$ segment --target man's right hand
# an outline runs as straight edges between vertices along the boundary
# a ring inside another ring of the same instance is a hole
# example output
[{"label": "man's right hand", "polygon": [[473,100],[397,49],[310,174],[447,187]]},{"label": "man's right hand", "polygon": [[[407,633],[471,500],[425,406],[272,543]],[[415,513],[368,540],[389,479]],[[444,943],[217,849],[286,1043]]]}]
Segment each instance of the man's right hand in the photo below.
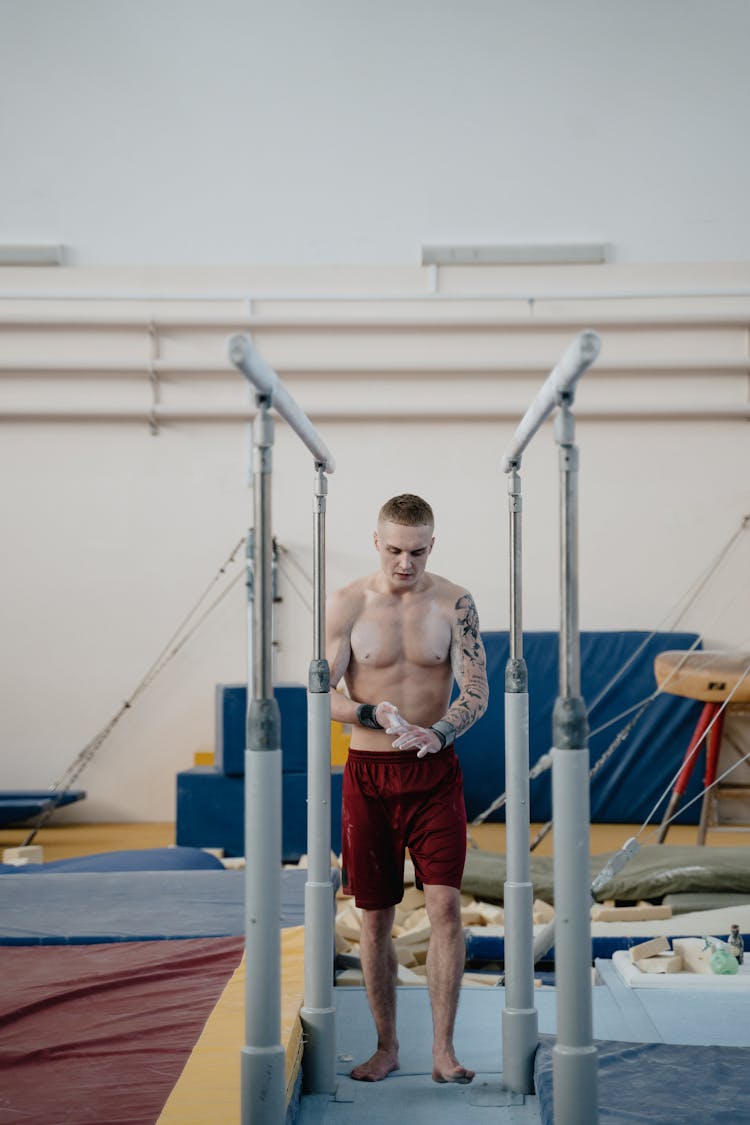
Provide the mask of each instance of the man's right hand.
[{"label": "man's right hand", "polygon": [[376,705],[375,718],[386,728],[386,733],[399,735],[392,744],[397,750],[417,748],[418,752],[417,756],[421,758],[430,753],[437,753],[442,747],[439,740],[432,731],[410,723],[401,716],[397,708],[386,700]]},{"label": "man's right hand", "polygon": [[409,725],[406,721],[400,714],[397,707],[388,701],[382,701],[376,705],[375,712],[375,718],[386,731],[388,733],[395,733],[401,729]]}]

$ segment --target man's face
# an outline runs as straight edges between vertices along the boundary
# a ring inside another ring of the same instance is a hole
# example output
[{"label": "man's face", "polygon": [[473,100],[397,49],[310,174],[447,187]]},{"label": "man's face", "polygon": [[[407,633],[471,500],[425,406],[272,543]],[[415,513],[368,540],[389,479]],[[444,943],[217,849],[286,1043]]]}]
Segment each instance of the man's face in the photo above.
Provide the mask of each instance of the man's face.
[{"label": "man's face", "polygon": [[380,557],[380,568],[392,590],[410,590],[415,588],[425,570],[428,558],[434,542],[432,525],[407,526],[386,521],[379,523],[374,536],[375,545]]}]

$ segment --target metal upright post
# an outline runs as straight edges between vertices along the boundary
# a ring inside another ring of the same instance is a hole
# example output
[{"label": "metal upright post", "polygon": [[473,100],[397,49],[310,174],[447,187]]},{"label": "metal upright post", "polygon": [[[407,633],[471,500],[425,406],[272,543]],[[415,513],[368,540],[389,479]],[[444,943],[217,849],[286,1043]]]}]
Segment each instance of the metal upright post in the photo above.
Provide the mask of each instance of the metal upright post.
[{"label": "metal upright post", "polygon": [[333,888],[331,878],[331,812],[330,675],[325,653],[325,518],[327,483],[323,464],[317,463],[314,503],[313,638],[313,656],[309,667],[308,712],[308,878],[305,888],[305,989],[301,1016],[306,1042],[303,1060],[305,1089],[310,1093],[333,1093],[335,1089],[335,1010],[333,1002],[334,910]]},{"label": "metal upright post", "polygon": [[593,1040],[589,850],[589,771],[588,726],[580,685],[580,645],[578,612],[577,503],[578,451],[574,441],[575,423],[571,408],[572,392],[561,395],[560,409],[555,419],[555,436],[559,446],[561,529],[560,555],[561,575],[560,687],[553,714],[553,786],[555,921],[555,974],[557,1001],[557,1038],[553,1053],[554,1125],[598,1125],[597,1055]]},{"label": "metal upright post", "polygon": [[[246,724],[249,717],[249,713],[254,693],[255,641],[254,616],[254,602],[255,598],[254,587],[254,528],[250,526],[246,538],[246,577],[245,581],[247,596],[247,628],[246,632],[247,640],[247,693]],[[252,488],[252,477],[250,484]]]},{"label": "metal upright post", "polygon": [[268,397],[260,395],[253,432],[254,543],[255,553],[253,616],[254,650],[252,696],[248,711],[245,763],[245,946],[246,956],[245,1045],[242,1050],[241,1087],[241,1118],[243,1125],[281,1125],[285,1116],[285,1051],[281,1041],[281,895],[279,874],[281,862],[281,737],[279,708],[273,694],[271,642],[272,606],[272,553],[271,508],[272,452],[274,432]]},{"label": "metal upright post", "polygon": [[508,484],[510,541],[510,605],[509,656],[505,671],[505,725],[507,878],[504,887],[505,933],[505,1006],[502,1013],[503,1086],[517,1093],[533,1093],[533,1062],[538,1040],[538,1021],[534,1001],[533,916],[533,889],[530,876],[529,840],[530,821],[529,802],[529,704],[527,667],[523,658],[522,603],[521,485],[517,461],[509,465]]}]

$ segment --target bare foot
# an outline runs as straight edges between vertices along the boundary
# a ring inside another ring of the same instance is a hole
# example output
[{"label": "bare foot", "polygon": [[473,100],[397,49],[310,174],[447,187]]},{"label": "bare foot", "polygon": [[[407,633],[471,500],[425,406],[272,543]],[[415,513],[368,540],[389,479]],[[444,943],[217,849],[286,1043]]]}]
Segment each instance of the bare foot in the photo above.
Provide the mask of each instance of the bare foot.
[{"label": "bare foot", "polygon": [[469,1084],[475,1076],[475,1072],[467,1069],[459,1064],[455,1056],[451,1053],[447,1053],[443,1056],[435,1056],[432,1077],[434,1082],[442,1084],[448,1083],[463,1084]]},{"label": "bare foot", "polygon": [[359,1081],[376,1082],[385,1079],[389,1073],[399,1069],[398,1053],[396,1049],[390,1051],[378,1048],[368,1060],[354,1068],[351,1072],[351,1078]]}]

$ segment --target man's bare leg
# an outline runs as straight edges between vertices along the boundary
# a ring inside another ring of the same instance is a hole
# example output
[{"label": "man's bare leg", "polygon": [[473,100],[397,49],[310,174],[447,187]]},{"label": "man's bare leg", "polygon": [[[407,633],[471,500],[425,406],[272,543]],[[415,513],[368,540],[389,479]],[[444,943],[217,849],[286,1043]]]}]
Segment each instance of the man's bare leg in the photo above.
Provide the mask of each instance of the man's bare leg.
[{"label": "man's bare leg", "polygon": [[393,1071],[399,1069],[398,1044],[396,1029],[396,986],[397,960],[391,936],[395,913],[395,906],[382,910],[363,910],[360,943],[360,955],[368,999],[375,1023],[378,1037],[377,1049],[369,1059],[352,1070],[351,1077],[363,1081],[380,1081]]},{"label": "man's bare leg", "polygon": [[465,963],[465,944],[460,912],[460,892],[455,888],[438,885],[425,885],[425,903],[432,929],[427,960],[427,975],[432,1009],[434,1033],[432,1079],[440,1083],[452,1082],[466,1084],[472,1081],[476,1073],[462,1066],[458,1061],[453,1047],[453,1034],[460,990],[460,985]]}]

